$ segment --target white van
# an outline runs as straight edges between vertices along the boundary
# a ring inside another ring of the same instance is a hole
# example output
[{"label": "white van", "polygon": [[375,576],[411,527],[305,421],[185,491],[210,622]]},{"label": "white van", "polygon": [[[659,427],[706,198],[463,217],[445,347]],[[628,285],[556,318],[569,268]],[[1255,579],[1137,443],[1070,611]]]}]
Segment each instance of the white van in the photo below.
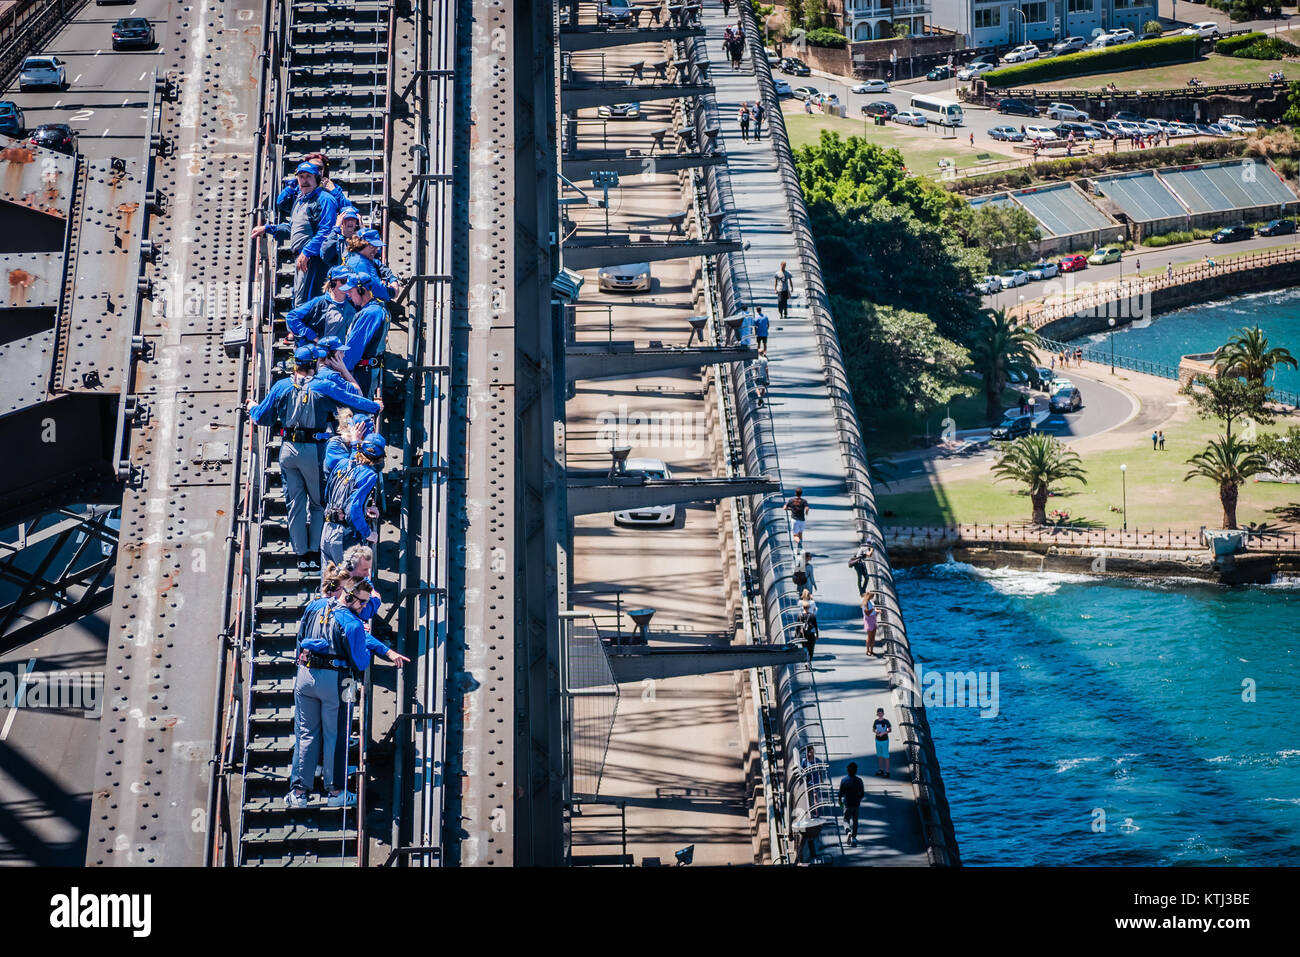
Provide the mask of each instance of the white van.
[{"label": "white van", "polygon": [[911,97],[910,106],[912,110],[922,115],[926,121],[936,123],[944,126],[957,127],[963,125],[963,111],[961,106],[953,101],[934,96],[918,94]]}]

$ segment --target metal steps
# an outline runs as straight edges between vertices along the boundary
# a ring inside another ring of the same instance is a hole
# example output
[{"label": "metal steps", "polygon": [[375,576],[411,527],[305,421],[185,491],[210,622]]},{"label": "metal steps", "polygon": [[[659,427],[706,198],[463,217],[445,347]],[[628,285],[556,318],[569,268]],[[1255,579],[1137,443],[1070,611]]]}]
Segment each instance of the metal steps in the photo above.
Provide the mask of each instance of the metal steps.
[{"label": "metal steps", "polygon": [[[294,741],[293,685],[296,672],[294,652],[298,621],[304,604],[315,595],[320,571],[300,570],[288,540],[286,505],[273,441],[266,444],[268,464],[263,474],[256,573],[252,603],[254,628],[245,706],[246,728],[239,850],[242,866],[355,866],[359,837],[357,808],[328,808],[320,794],[312,795],[306,808],[287,808],[283,800],[288,790]],[[384,134],[388,89],[390,0],[359,0],[344,6],[320,0],[284,0],[288,5],[288,44],[284,50],[286,99],[275,146],[282,175],[289,176],[305,152],[325,152],[329,172],[371,225],[371,213],[386,209]],[[292,354],[279,340],[284,335],[283,312],[291,306],[294,257],[285,244],[277,250],[271,353],[277,361]],[[349,742],[349,765],[359,765],[360,709],[356,710]],[[360,782],[352,766],[347,788],[354,792]]]}]

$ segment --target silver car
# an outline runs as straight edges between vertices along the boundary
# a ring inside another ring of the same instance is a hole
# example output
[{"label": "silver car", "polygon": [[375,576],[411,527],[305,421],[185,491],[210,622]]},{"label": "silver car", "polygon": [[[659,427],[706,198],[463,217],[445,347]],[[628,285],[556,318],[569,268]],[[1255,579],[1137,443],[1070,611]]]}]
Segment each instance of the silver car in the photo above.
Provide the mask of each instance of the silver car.
[{"label": "silver car", "polygon": [[641,105],[638,101],[618,104],[606,104],[599,107],[598,112],[599,117],[603,119],[612,119],[635,120],[639,119],[641,114]]},{"label": "silver car", "polygon": [[648,262],[602,267],[598,273],[598,284],[601,291],[649,291],[651,287],[651,277],[650,266]]},{"label": "silver car", "polygon": [[[615,525],[674,525],[676,517],[676,505],[654,506],[616,512],[614,516]],[[643,474],[649,479],[671,479],[672,475],[667,465],[662,460],[647,458],[629,458],[625,464],[625,472],[632,474]]]},{"label": "silver car", "polygon": [[66,72],[66,63],[56,56],[30,56],[23,62],[19,77],[19,89],[24,92],[30,89],[51,87],[62,89],[67,87]]}]

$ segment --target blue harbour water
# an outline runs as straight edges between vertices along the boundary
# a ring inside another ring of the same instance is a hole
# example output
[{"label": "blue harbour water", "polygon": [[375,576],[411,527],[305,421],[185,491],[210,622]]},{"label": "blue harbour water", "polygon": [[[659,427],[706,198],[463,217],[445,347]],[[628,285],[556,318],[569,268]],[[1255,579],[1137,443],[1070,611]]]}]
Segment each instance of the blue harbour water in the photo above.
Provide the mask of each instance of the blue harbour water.
[{"label": "blue harbour water", "polygon": [[998,675],[997,717],[984,718],[977,707],[959,707],[946,695],[927,709],[963,861],[972,865],[1295,865],[1300,856],[1300,588],[1285,585],[1231,589],[1191,580],[1157,582],[1000,570],[950,564],[897,572],[898,593],[914,654],[924,668],[932,672],[987,672]]},{"label": "blue harbour water", "polygon": [[[1194,306],[1135,322],[1116,331],[1114,335],[1115,354],[1139,358],[1176,367],[1182,355],[1211,352],[1220,346],[1241,327],[1258,325],[1266,334],[1272,345],[1287,348],[1300,359],[1300,287],[1254,294]],[[1300,370],[1279,369],[1272,383],[1277,389],[1300,394]],[[1102,333],[1075,340],[1079,345],[1109,349],[1109,333]]]}]

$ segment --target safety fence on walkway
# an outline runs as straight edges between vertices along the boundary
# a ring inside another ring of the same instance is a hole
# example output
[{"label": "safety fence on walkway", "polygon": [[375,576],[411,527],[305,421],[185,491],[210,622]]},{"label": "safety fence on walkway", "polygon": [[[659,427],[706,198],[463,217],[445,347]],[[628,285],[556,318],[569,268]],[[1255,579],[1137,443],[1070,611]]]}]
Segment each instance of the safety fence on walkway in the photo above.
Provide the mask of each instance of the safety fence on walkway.
[{"label": "safety fence on walkway", "polygon": [[[888,526],[884,529],[886,544],[914,548],[936,548],[954,545],[1009,544],[1046,544],[1062,547],[1106,547],[1139,549],[1148,548],[1197,550],[1208,548],[1207,529],[1204,525],[1196,529],[1115,529],[1061,524],[1045,526],[980,523],[943,526]],[[1248,529],[1239,530],[1246,548],[1255,552],[1294,551],[1300,549],[1300,531]]]},{"label": "safety fence on walkway", "polygon": [[[1109,363],[1115,367],[1177,381],[1179,377],[1177,367],[1170,365],[1118,354],[1113,354],[1102,348],[1083,347],[1039,335],[1038,340],[1042,348],[1059,353],[1064,352],[1073,357],[1081,348],[1081,358],[1086,361],[1105,365]],[[1068,371],[1068,366],[1059,367],[1063,373]]]},{"label": "safety fence on walkway", "polygon": [[[840,348],[827,304],[828,298],[782,112],[751,3],[740,2],[739,10],[761,94],[770,118],[769,132],[790,212],[795,242],[806,281],[809,312],[817,335],[835,418],[844,469],[846,490],[853,500],[854,522],[863,543],[883,546],[874,500],[868,462]],[[922,833],[932,865],[955,865],[960,863],[943,785],[926,715],[919,698],[912,657],[884,548],[878,546],[870,563],[879,612],[879,629],[893,684],[913,693],[899,703],[901,735],[908,754]],[[797,669],[786,668],[782,673],[781,699],[786,710],[796,712],[801,690]],[[796,606],[777,616],[774,626],[781,633],[791,627]],[[766,517],[779,521],[781,535],[788,535],[788,526],[779,510],[772,516],[773,502]],[[805,813],[812,813],[817,802],[809,791]],[[787,740],[787,763],[794,756]]]}]

